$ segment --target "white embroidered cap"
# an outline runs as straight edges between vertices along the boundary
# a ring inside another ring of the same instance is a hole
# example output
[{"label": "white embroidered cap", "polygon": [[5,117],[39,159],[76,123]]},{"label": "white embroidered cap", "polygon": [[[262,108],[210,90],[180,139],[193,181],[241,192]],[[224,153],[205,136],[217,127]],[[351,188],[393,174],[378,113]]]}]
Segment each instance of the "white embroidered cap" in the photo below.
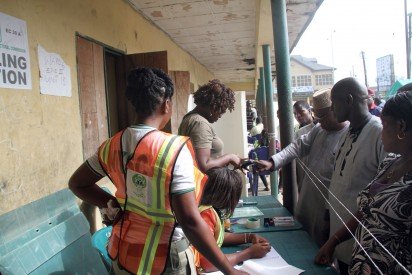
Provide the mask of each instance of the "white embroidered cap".
[{"label": "white embroidered cap", "polygon": [[323,89],[316,91],[313,95],[313,109],[319,110],[324,108],[331,107],[332,104],[330,96],[331,90],[329,89]]}]

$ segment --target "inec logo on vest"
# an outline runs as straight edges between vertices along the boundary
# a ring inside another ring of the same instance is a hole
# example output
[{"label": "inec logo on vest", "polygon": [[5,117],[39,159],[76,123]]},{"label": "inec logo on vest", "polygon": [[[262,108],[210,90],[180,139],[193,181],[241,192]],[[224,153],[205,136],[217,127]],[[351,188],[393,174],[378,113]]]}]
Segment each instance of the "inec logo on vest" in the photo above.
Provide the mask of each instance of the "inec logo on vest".
[{"label": "inec logo on vest", "polygon": [[129,197],[134,198],[141,202],[142,203],[146,204],[150,204],[151,196],[152,192],[151,187],[151,178],[145,175],[129,169],[127,171],[127,177],[126,181],[127,187],[127,193]]},{"label": "inec logo on vest", "polygon": [[137,174],[136,174],[132,176],[132,181],[138,189],[139,188],[146,188],[147,184],[146,179],[143,175]]}]

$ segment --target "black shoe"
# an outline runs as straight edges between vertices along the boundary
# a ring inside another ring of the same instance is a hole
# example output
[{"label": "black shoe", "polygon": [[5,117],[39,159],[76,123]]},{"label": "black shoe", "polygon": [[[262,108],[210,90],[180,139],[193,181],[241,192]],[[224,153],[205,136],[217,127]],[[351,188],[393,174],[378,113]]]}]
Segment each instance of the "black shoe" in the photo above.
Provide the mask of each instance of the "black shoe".
[{"label": "black shoe", "polygon": [[269,191],[271,190],[267,187],[265,187],[264,191]]}]

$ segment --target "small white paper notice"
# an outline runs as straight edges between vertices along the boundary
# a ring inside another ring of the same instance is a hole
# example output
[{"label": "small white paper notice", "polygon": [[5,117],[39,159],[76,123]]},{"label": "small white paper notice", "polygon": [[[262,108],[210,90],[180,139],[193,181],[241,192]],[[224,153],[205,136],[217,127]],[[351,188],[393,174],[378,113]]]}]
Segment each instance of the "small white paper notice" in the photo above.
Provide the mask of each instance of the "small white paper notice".
[{"label": "small white paper notice", "polygon": [[38,54],[40,74],[40,90],[41,94],[45,94],[50,95],[71,97],[71,82],[70,69],[59,55],[55,53],[51,53],[47,52],[44,48],[38,45]]}]

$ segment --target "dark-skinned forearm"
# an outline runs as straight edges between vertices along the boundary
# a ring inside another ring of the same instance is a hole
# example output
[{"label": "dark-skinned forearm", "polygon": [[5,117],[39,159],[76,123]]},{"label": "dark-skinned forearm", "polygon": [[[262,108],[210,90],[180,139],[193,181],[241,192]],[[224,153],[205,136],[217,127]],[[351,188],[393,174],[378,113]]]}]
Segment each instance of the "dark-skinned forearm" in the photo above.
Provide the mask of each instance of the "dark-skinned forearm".
[{"label": "dark-skinned forearm", "polygon": [[[212,168],[217,167],[223,167],[228,165],[232,160],[230,153],[225,155],[222,155],[221,157],[214,159],[211,158],[205,162],[201,164],[200,165],[200,169],[203,171],[207,171]],[[203,169],[205,170],[202,170]]]},{"label": "dark-skinned forearm", "polygon": [[216,243],[216,241],[210,233],[208,226],[203,222],[190,222],[188,223],[180,223],[187,237],[191,243],[195,246],[198,251],[202,254],[212,263],[225,273],[229,271],[228,266],[227,259],[223,253],[219,248]]},{"label": "dark-skinned forearm", "polygon": [[[248,248],[241,251],[235,253],[229,254],[225,254],[226,257],[231,265],[234,266],[251,258],[250,251],[250,249]],[[205,272],[211,272],[219,270],[216,267],[209,263],[207,263],[207,266],[203,266]]]},{"label": "dark-skinned forearm", "polygon": [[84,201],[92,205],[94,205],[100,208],[108,207],[107,206],[108,200],[112,200],[116,201],[116,198],[103,190],[97,185],[92,185],[94,186],[80,187],[74,187],[69,189],[78,197]]},{"label": "dark-skinned forearm", "polygon": [[95,183],[103,177],[98,175],[84,162],[74,173],[69,180],[69,187],[72,192],[78,197],[84,201],[88,203],[100,207],[98,208],[107,207],[107,203],[110,199],[117,200],[113,196],[103,190]]},{"label": "dark-skinned forearm", "polygon": [[252,238],[255,235],[251,233],[233,233],[225,232],[223,246],[229,246],[242,244],[246,243],[250,243]]},{"label": "dark-skinned forearm", "polygon": [[[336,245],[352,238],[352,234],[354,234],[356,229],[358,225],[358,223],[355,218],[352,217],[345,223],[348,228],[349,228],[350,232],[348,230],[345,226],[343,226],[337,231],[336,231],[334,235],[332,235],[330,239],[332,239],[333,238]],[[356,212],[355,215],[356,218],[360,220],[361,218],[361,214],[358,212]]]}]

